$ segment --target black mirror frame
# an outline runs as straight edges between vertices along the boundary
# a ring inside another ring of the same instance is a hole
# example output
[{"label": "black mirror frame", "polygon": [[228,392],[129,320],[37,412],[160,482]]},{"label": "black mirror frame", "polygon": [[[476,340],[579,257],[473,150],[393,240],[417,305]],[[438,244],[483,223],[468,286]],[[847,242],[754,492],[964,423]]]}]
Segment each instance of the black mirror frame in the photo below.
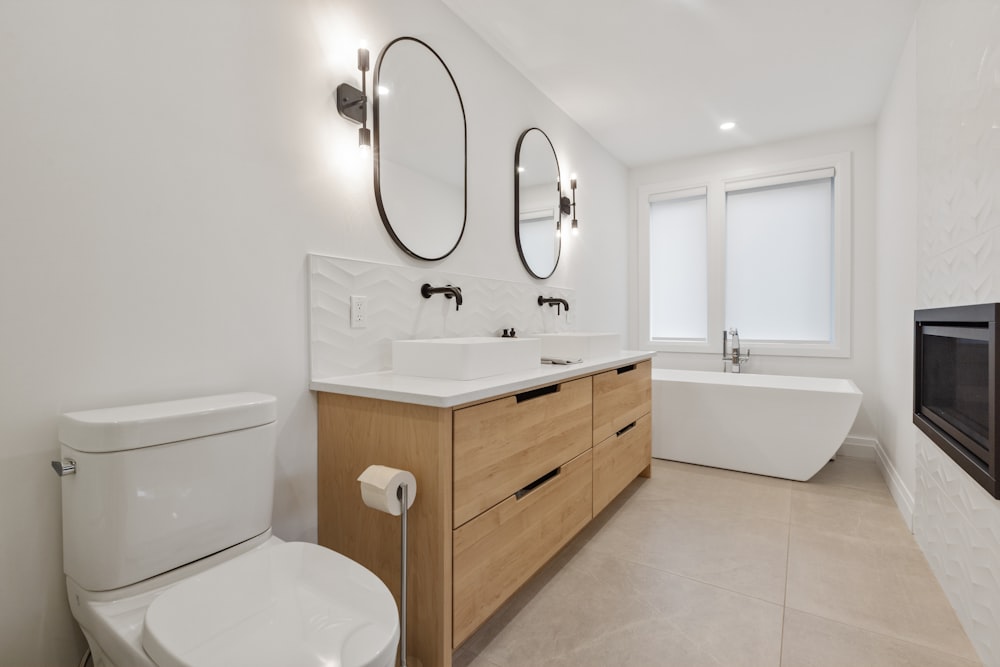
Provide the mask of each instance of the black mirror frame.
[{"label": "black mirror frame", "polygon": [[555,262],[551,272],[543,276],[536,274],[529,265],[522,249],[519,225],[520,221],[519,173],[518,168],[522,143],[527,134],[533,130],[539,131],[549,144],[555,161],[557,173],[557,187],[560,199],[558,223],[560,227],[563,215],[562,206],[561,173],[557,155],[551,140],[545,132],[537,127],[531,127],[522,132],[517,141],[515,150],[514,171],[514,228],[516,245],[520,259],[524,267],[532,277],[543,280],[551,277],[557,268],[561,255],[562,235],[558,236],[558,247]]},{"label": "black mirror frame", "polygon": [[[468,217],[468,137],[467,120],[463,100],[456,82],[449,68],[437,52],[425,42],[415,37],[403,36],[392,40],[381,50],[374,69],[372,90],[373,102],[373,142],[372,153],[374,188],[376,203],[384,227],[396,245],[408,255],[416,259],[427,261],[439,261],[449,256],[459,245],[464,235]],[[453,246],[445,253],[438,257],[424,257],[414,252],[404,244],[394,231],[383,204],[380,180],[379,158],[380,152],[380,111],[378,91],[379,75],[383,59],[391,46],[403,40],[416,42],[424,47],[438,59],[452,83],[461,109],[463,122],[463,219],[462,228]]]}]

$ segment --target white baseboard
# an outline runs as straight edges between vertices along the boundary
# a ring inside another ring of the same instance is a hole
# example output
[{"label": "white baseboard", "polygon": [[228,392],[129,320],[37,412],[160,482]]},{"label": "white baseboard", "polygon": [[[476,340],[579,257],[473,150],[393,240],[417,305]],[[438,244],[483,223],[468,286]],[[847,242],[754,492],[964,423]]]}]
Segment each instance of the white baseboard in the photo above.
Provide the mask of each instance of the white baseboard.
[{"label": "white baseboard", "polygon": [[876,439],[867,437],[848,435],[841,446],[837,451],[837,455],[841,456],[871,460],[877,460],[876,450],[878,443]]},{"label": "white baseboard", "polygon": [[906,487],[884,448],[876,440],[875,445],[875,452],[877,456],[877,464],[902,515],[912,533],[913,527],[913,516],[915,501],[912,492]]}]

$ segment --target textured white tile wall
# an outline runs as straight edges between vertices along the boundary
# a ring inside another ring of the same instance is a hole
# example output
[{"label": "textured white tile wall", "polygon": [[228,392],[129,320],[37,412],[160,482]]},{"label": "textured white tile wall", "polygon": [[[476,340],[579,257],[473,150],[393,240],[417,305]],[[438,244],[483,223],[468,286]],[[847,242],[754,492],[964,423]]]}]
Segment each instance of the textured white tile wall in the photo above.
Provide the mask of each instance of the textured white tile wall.
[{"label": "textured white tile wall", "polygon": [[[311,378],[319,379],[348,374],[391,369],[391,340],[461,336],[495,335],[504,328],[515,327],[521,336],[533,332],[553,332],[571,329],[577,315],[575,291],[539,283],[519,283],[444,272],[432,267],[408,267],[309,254],[309,275]],[[463,305],[456,311],[454,302],[438,294],[427,300],[420,295],[420,288],[425,282],[437,286],[449,284],[462,287]],[[365,329],[350,329],[349,311],[351,295],[368,297],[368,323]],[[570,311],[557,315],[557,308],[536,305],[538,296],[565,298],[571,305]]]},{"label": "textured white tile wall", "polygon": [[[1000,142],[1000,4],[987,0],[924,0],[917,18],[918,206],[917,245],[917,308],[1000,301]],[[914,532],[985,665],[1000,667],[1000,502],[988,495],[922,434],[917,435]]]},{"label": "textured white tile wall", "polygon": [[914,533],[931,566],[956,610],[985,665],[1000,665],[1000,600],[997,596],[1000,591],[1000,516],[996,501],[979,486],[929,440],[920,434],[917,445],[917,484],[914,517]]}]

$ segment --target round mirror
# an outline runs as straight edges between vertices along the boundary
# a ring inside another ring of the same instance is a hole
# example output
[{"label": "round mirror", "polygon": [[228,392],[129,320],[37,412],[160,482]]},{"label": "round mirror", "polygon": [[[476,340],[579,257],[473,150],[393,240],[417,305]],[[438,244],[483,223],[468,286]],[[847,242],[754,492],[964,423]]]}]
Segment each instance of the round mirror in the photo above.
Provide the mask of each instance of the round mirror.
[{"label": "round mirror", "polygon": [[389,234],[401,249],[417,259],[439,260],[449,255],[457,246],[464,232],[466,216],[466,123],[463,102],[451,73],[435,51],[417,38],[401,37],[389,43],[379,55],[374,74],[373,150],[375,195],[379,213]]},{"label": "round mirror", "polygon": [[559,166],[552,143],[544,132],[537,128],[530,128],[521,134],[518,140],[515,153],[514,195],[515,207],[515,236],[519,255],[527,271],[534,277],[544,279],[552,275],[558,263],[561,249],[561,196]]}]

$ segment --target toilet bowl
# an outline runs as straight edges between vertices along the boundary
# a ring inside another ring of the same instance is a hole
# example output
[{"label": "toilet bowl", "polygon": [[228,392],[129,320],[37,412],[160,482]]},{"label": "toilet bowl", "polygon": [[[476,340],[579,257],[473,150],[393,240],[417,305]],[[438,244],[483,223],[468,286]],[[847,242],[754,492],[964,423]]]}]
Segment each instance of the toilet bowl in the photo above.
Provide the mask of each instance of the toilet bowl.
[{"label": "toilet bowl", "polygon": [[72,462],[73,473],[63,477],[64,566],[71,609],[90,645],[95,667],[297,666],[388,667],[394,664],[400,629],[394,597],[380,579],[359,564],[317,544],[281,541],[270,533],[274,443],[274,398],[259,394],[236,394],[140,406],[67,414],[60,421],[63,462]]}]

